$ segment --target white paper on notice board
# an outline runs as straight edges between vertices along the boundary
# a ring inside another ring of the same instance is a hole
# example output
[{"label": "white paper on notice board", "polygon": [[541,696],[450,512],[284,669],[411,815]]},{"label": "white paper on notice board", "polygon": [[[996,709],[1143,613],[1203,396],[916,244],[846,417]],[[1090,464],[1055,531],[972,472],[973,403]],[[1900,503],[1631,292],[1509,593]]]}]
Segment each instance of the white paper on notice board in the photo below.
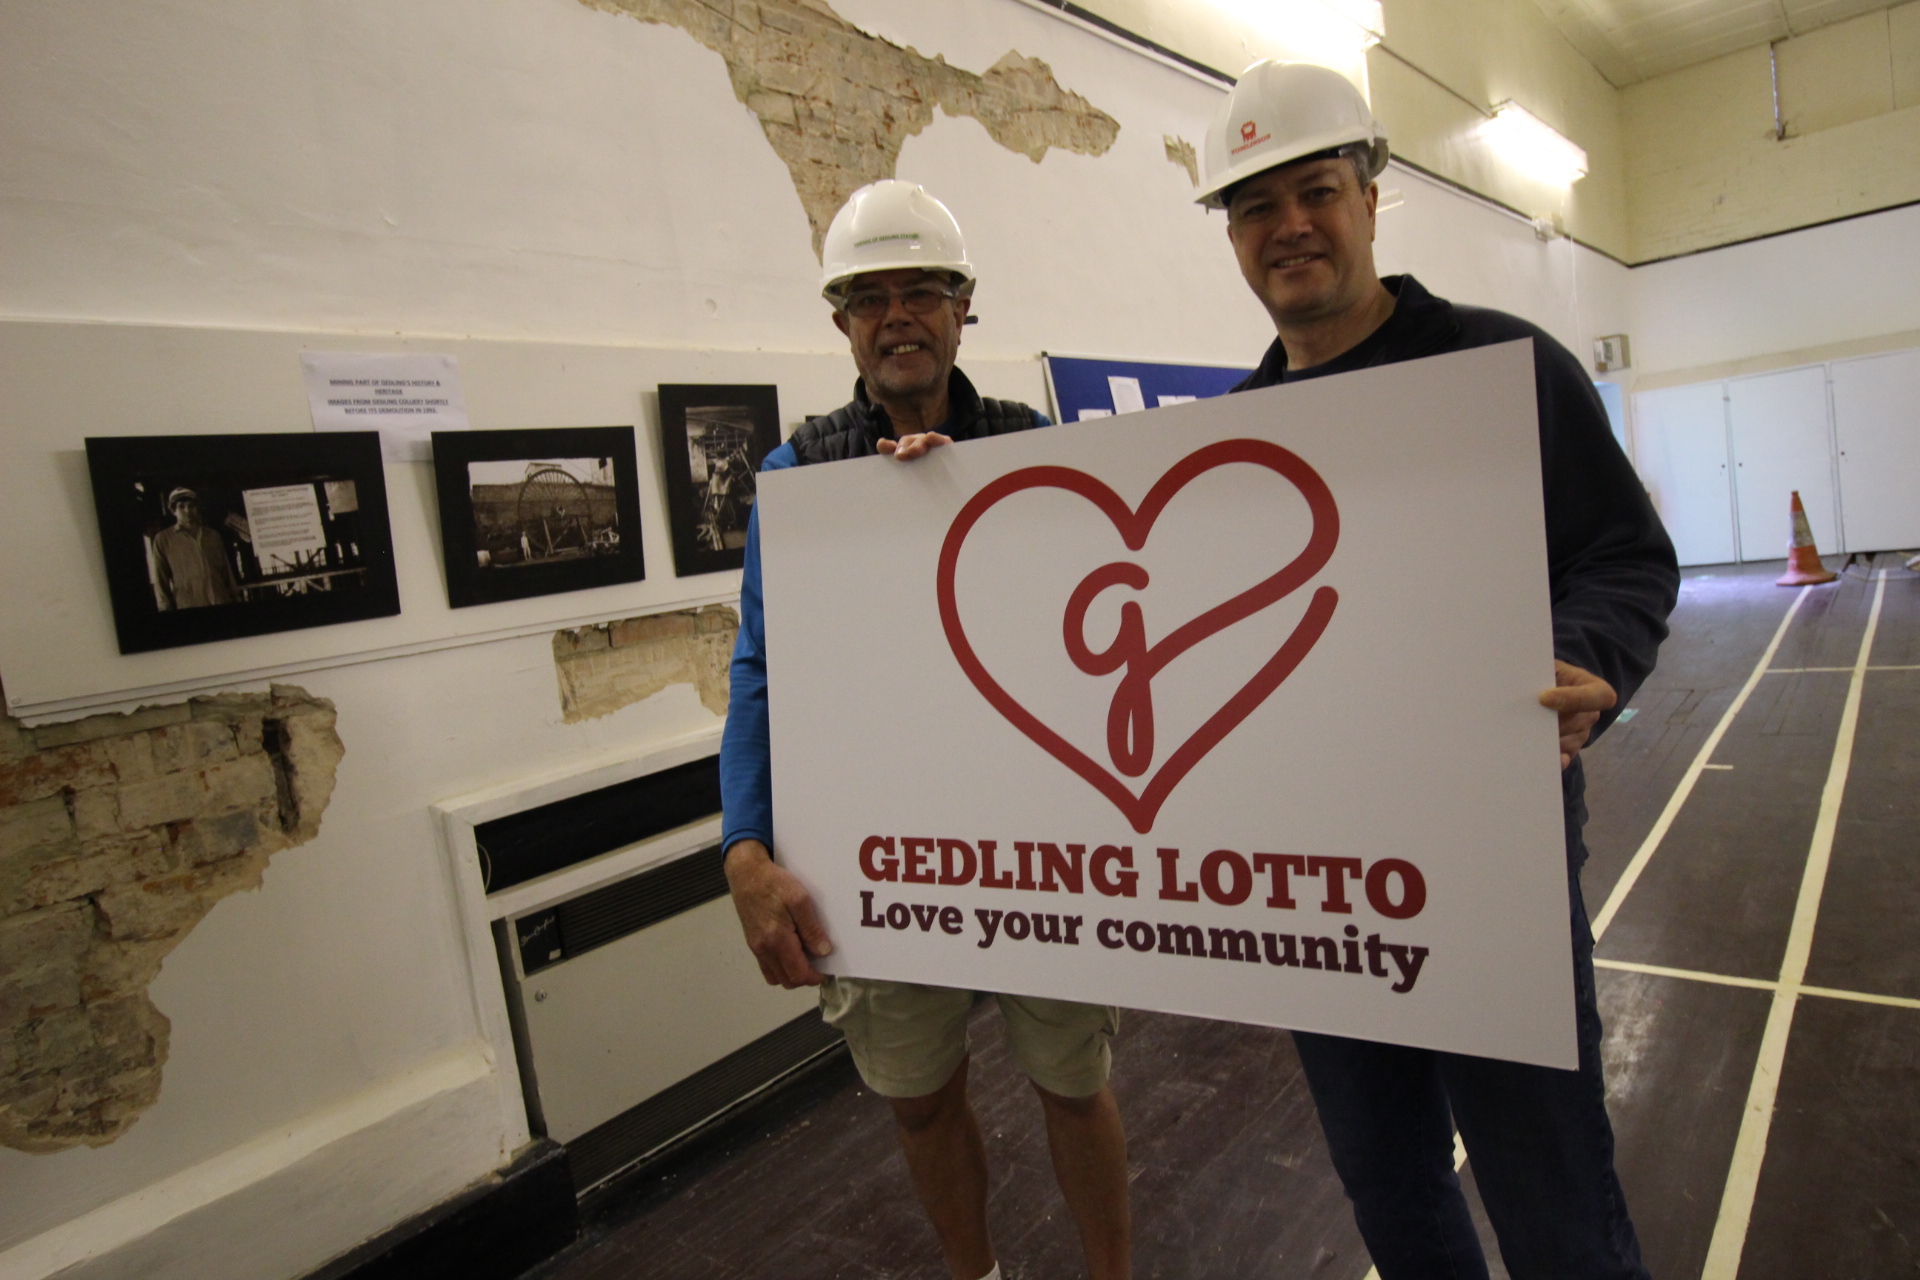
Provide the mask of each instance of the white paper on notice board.
[{"label": "white paper on notice board", "polygon": [[381,434],[385,461],[431,461],[431,432],[469,429],[456,357],[426,353],[355,353],[311,351],[300,354],[314,431],[362,431],[376,428]]},{"label": "white paper on notice board", "polygon": [[1120,376],[1109,376],[1107,380],[1114,407],[1115,413],[1120,414],[1143,411],[1146,407],[1140,380],[1134,377]]}]

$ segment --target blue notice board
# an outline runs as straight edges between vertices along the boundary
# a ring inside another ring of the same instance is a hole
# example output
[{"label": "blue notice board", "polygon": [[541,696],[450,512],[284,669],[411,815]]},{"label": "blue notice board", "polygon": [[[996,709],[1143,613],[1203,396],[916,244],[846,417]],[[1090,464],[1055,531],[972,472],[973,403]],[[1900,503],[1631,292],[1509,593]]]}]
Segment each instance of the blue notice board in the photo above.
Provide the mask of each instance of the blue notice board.
[{"label": "blue notice board", "polygon": [[1193,364],[1160,363],[1042,354],[1055,421],[1071,422],[1224,394],[1251,372],[1250,368]]}]

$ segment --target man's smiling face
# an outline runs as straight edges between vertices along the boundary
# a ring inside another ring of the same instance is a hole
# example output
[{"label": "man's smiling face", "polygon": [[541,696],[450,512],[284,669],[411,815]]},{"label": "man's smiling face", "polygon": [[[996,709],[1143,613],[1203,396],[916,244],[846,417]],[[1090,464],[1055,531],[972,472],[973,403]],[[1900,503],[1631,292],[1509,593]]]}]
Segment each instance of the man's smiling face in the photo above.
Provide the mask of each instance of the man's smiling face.
[{"label": "man's smiling face", "polygon": [[1377,285],[1372,256],[1377,188],[1360,182],[1353,164],[1344,158],[1328,157],[1290,164],[1257,175],[1237,187],[1228,206],[1228,233],[1244,277],[1279,326],[1300,326],[1345,313],[1368,296]]},{"label": "man's smiling face", "polygon": [[[962,326],[971,301],[965,297],[945,300],[926,314],[912,314],[896,296],[878,316],[864,320],[837,309],[833,322],[848,336],[854,359],[870,395],[883,399],[911,399],[943,388],[956,359]],[[899,294],[919,286],[946,288],[949,282],[944,274],[910,268],[864,274],[855,278],[846,289],[849,298],[864,293]]]}]

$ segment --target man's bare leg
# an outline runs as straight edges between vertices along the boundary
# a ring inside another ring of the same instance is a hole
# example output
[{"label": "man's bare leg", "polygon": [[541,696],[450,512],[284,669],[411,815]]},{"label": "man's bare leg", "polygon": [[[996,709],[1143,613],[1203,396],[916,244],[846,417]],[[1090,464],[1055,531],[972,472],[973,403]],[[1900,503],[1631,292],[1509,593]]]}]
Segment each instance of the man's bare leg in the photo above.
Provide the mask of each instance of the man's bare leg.
[{"label": "man's bare leg", "polygon": [[1130,1280],[1130,1218],[1124,1132],[1116,1100],[1108,1086],[1083,1098],[1066,1098],[1034,1085],[1043,1105],[1053,1165],[1061,1190],[1078,1227],[1092,1280]]},{"label": "man's bare leg", "polygon": [[967,1096],[968,1061],[964,1058],[947,1083],[934,1093],[917,1098],[890,1098],[904,1152],[920,1199],[936,1231],[953,1280],[979,1280],[994,1269],[995,1261],[986,1221],[987,1171],[983,1140]]}]

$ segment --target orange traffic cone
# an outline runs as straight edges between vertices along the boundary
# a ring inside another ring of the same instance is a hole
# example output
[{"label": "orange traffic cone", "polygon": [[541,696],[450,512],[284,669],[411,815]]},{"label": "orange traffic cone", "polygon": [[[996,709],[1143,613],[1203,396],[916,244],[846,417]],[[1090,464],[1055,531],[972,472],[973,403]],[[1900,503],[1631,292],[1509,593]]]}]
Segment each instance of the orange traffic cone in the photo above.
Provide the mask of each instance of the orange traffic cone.
[{"label": "orange traffic cone", "polygon": [[1790,540],[1787,572],[1777,581],[1777,585],[1794,586],[1823,584],[1835,581],[1837,576],[1826,569],[1821,560],[1799,493],[1793,490],[1790,507],[1792,530]]}]

